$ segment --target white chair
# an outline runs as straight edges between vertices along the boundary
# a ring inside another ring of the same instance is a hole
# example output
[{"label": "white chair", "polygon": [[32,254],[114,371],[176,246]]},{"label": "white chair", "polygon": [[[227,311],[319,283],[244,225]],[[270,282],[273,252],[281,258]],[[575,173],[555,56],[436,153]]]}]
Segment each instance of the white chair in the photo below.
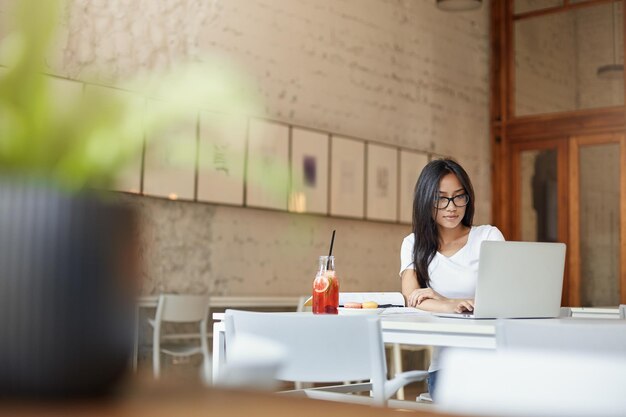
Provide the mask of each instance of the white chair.
[{"label": "white chair", "polygon": [[499,320],[496,325],[496,341],[497,351],[527,349],[549,351],[553,350],[602,354],[621,354],[626,355],[626,325],[623,321],[607,319],[603,320],[598,319],[588,320],[580,319],[576,320]]},{"label": "white chair", "polygon": [[229,388],[273,391],[278,388],[277,372],[284,366],[287,350],[280,344],[262,337],[242,333],[231,339],[228,351],[228,361],[221,370],[219,378],[215,381],[215,385]]},{"label": "white chair", "polygon": [[[626,413],[626,398],[623,394],[623,388],[626,384],[626,323],[615,320],[580,320],[563,319],[559,320],[499,320],[496,325],[496,352],[482,351],[450,350],[442,357],[442,370],[438,381],[437,402],[440,411],[489,416],[561,416],[565,417],[586,416],[617,416]],[[471,381],[467,385],[459,381]]]},{"label": "white chair", "polygon": [[[184,357],[199,354],[203,354],[203,366],[202,370],[203,378],[207,381],[210,374],[210,360],[207,337],[207,327],[209,304],[209,297],[196,295],[181,295],[163,294],[160,295],[154,320],[148,320],[154,329],[153,336],[153,373],[155,378],[159,378],[161,371],[160,353],[162,353],[176,357]],[[163,345],[161,341],[163,337],[163,326],[165,322],[182,323],[199,323],[200,341],[195,343]]]},{"label": "white chair", "polygon": [[[357,302],[374,301],[381,305],[405,306],[405,300],[403,295],[399,292],[339,292],[339,305],[344,305],[348,302]],[[402,351],[407,350],[414,352],[423,351],[424,364],[427,368],[432,356],[432,346],[404,345],[395,343],[386,345],[391,348],[391,369],[394,374],[398,374],[403,372],[403,366]],[[312,306],[312,297],[308,297],[302,303],[302,296],[297,311],[304,311],[304,308]],[[400,387],[395,395],[398,400],[405,400],[404,387]],[[418,401],[424,401],[431,402],[429,394],[423,394],[418,397]],[[302,384],[297,381],[296,388],[301,388]]]},{"label": "white chair", "polygon": [[457,350],[451,349],[442,354],[442,367],[437,390],[437,411],[453,414],[466,414],[479,416],[518,417],[544,416],[559,417],[587,417],[592,416],[613,417],[624,416],[626,412],[626,396],[623,391],[626,384],[626,357],[622,355],[599,355],[591,353],[532,350],[510,350],[501,352]]},{"label": "white chair", "polygon": [[[413,352],[423,351],[424,360],[423,361],[425,367],[427,367],[432,357],[432,346],[420,345],[403,345],[394,343],[390,345],[392,354],[391,360],[394,372],[399,373],[403,372],[403,366],[402,351],[407,350]],[[429,394],[425,393],[418,396],[418,400],[432,402]],[[397,393],[397,397],[400,401],[404,399],[404,388],[400,388]]]},{"label": "white chair", "polygon": [[[295,313],[260,313],[231,310],[227,310],[225,315],[226,359],[228,364],[229,347],[238,335],[244,334],[262,337],[282,345],[287,351],[285,365],[278,371],[277,378],[283,381],[295,381],[329,383],[340,381],[371,381],[366,383],[314,388],[291,392],[299,392],[311,398],[349,402],[366,403],[384,406],[397,390],[409,383],[425,379],[427,371],[411,371],[400,374],[391,380],[387,380],[385,355],[379,318],[367,315],[343,316],[326,315],[320,316]],[[371,397],[346,394],[360,391],[371,391]]]},{"label": "white chair", "polygon": [[619,306],[619,315],[620,319],[626,319],[626,305],[624,304],[620,305]]},{"label": "white chair", "polygon": [[298,312],[311,311],[312,303],[312,297],[310,296],[300,296],[298,300],[298,303],[296,307],[296,311]]},{"label": "white chair", "polygon": [[[379,305],[386,304],[401,306],[405,306],[405,300],[403,296],[400,292],[340,292],[339,297],[339,304],[342,305],[348,302],[353,302],[376,301]],[[403,372],[403,366],[402,351],[407,350],[413,352],[423,351],[424,364],[427,368],[432,356],[432,346],[404,345],[394,343],[389,345],[391,349],[391,363],[394,374],[398,374]],[[404,388],[401,386],[396,395],[397,399],[404,400]],[[422,394],[417,398],[421,401],[431,401],[428,394]]]}]

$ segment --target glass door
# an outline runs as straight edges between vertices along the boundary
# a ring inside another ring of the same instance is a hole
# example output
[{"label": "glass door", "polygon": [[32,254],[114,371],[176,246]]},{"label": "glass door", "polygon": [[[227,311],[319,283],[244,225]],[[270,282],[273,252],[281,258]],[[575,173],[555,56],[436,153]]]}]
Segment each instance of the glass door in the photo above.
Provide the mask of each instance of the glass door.
[{"label": "glass door", "polygon": [[[511,235],[507,237],[512,240],[547,242],[568,242],[568,216],[567,201],[568,185],[567,181],[568,171],[567,137],[538,141],[524,141],[512,144],[511,151],[511,167],[512,171],[511,180]],[[567,304],[569,292],[569,282],[566,269],[563,296],[563,303]]]},{"label": "glass door", "polygon": [[626,209],[626,150],[623,133],[572,137],[570,144],[569,192],[570,240],[568,247],[571,290],[568,304],[594,307],[615,306],[626,301],[626,269],[624,265],[626,254],[626,228],[621,215]]}]

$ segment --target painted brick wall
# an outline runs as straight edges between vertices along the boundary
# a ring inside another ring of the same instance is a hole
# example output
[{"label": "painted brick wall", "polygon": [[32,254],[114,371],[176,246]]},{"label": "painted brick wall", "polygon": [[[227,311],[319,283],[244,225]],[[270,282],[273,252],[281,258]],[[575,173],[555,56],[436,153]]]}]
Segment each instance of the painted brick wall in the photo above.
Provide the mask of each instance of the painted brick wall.
[{"label": "painted brick wall", "polygon": [[565,13],[543,16],[517,22],[515,28],[515,62],[516,66],[515,99],[515,113],[519,116],[572,110],[576,108],[576,54],[575,19],[571,14]]},{"label": "painted brick wall", "polygon": [[[437,10],[432,0],[72,0],[63,17],[64,32],[57,43],[60,54],[49,59],[50,73],[111,86],[137,71],[166,67],[184,60],[208,60],[217,55],[239,66],[254,82],[254,92],[263,97],[263,106],[256,116],[456,157],[465,165],[473,179],[479,199],[476,220],[481,224],[490,220],[490,181],[488,133],[489,60],[488,1],[479,12],[448,13]],[[403,237],[411,231],[408,226],[346,220],[133,197],[127,199],[144,211],[145,256],[147,263],[145,292],[169,291],[210,291],[216,294],[308,294],[318,255],[325,254],[331,229],[338,229],[336,251],[338,268],[346,290],[398,290],[399,249]]]}]

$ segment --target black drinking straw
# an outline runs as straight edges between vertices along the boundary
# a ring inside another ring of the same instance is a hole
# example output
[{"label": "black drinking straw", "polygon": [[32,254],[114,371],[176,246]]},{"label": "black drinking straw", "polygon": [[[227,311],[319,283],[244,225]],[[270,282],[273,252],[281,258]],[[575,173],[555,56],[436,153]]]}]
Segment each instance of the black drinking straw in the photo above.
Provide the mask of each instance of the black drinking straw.
[{"label": "black drinking straw", "polygon": [[330,258],[332,255],[332,253],[334,242],[336,230],[333,230],[330,246],[329,255],[328,255],[329,257],[327,261],[327,268],[329,268],[330,264]]}]

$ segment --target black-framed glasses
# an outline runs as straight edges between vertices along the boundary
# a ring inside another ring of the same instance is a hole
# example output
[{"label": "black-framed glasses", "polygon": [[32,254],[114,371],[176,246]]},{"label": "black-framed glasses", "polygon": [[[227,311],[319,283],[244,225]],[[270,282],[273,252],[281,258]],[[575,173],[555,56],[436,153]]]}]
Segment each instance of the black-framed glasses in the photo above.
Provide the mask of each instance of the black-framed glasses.
[{"label": "black-framed glasses", "polygon": [[458,208],[466,206],[469,202],[470,199],[468,194],[462,194],[452,197],[446,197],[442,196],[435,200],[435,208],[440,209],[446,209],[449,205],[451,201],[454,205],[454,206]]}]

